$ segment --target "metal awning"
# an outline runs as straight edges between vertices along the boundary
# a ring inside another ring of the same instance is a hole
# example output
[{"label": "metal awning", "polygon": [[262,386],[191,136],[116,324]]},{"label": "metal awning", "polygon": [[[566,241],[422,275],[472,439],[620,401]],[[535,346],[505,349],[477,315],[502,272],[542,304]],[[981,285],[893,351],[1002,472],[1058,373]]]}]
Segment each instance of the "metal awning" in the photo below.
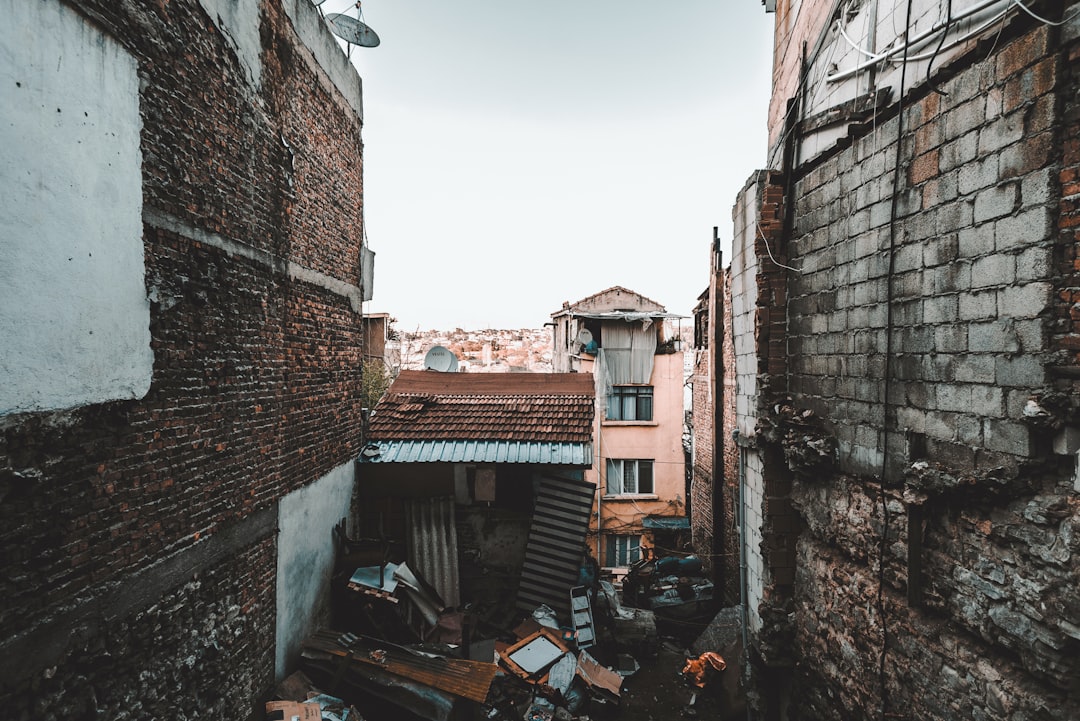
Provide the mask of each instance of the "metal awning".
[{"label": "metal awning", "polygon": [[688,517],[654,516],[648,516],[643,519],[643,528],[653,530],[682,530],[690,528],[690,523]]},{"label": "metal awning", "polygon": [[359,461],[366,463],[509,463],[590,467],[592,462],[592,443],[582,443],[521,441],[499,441],[401,440],[397,441],[376,441],[369,444],[362,452]]},{"label": "metal awning", "polygon": [[604,312],[570,311],[569,313],[570,317],[610,320],[638,321],[648,319],[654,320],[663,319],[678,319],[687,318],[688,316],[667,312],[645,311],[608,311]]}]

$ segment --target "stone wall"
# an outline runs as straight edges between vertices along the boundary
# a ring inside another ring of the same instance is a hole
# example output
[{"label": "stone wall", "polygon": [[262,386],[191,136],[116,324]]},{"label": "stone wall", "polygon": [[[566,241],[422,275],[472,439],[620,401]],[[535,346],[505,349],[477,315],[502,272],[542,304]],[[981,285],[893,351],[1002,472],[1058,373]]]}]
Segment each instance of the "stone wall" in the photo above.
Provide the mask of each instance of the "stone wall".
[{"label": "stone wall", "polygon": [[[137,63],[142,167],[142,245],[153,371],[145,396],[39,413],[9,413],[0,418],[0,539],[5,549],[0,567],[5,604],[0,623],[4,662],[0,700],[18,718],[217,716],[223,718],[252,718],[274,678],[277,501],[349,462],[360,448],[362,329],[359,304],[362,184],[360,82],[312,5],[294,0],[247,3],[209,14],[197,0],[156,4],[89,1],[71,7],[47,0],[78,17],[86,33],[104,33]],[[37,82],[31,67],[25,69],[24,89]]]},{"label": "stone wall", "polygon": [[[781,403],[764,416],[766,426],[796,432],[762,439],[746,456],[758,456],[768,477],[767,453],[780,453],[794,477],[790,499],[806,527],[798,537],[791,615],[774,626],[794,634],[792,718],[1065,719],[1080,716],[1080,611],[1074,585],[1080,574],[1080,499],[1075,488],[1077,403],[1075,342],[1075,172],[1077,19],[1058,30],[1021,14],[1010,15],[998,36],[943,65],[931,83],[915,75],[901,105],[863,125],[850,126],[850,136],[788,177],[791,228],[781,241],[757,252],[755,262],[788,264],[786,407]],[[743,343],[763,352],[771,339],[739,319],[741,284],[733,277],[737,356]],[[834,440],[836,466],[805,467],[806,455],[828,447]],[[764,415],[741,400],[740,430]],[[749,516],[763,531],[763,548],[772,547],[774,526]],[[762,483],[747,477],[751,514]],[[771,632],[767,616],[756,644],[765,645]]]}]

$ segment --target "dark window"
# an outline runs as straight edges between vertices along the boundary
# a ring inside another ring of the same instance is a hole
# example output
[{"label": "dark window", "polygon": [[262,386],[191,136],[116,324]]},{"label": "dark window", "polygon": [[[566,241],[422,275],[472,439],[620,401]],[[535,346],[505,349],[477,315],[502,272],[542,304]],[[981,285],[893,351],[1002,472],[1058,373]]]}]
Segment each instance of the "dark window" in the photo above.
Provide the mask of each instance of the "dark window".
[{"label": "dark window", "polygon": [[651,421],[653,417],[653,386],[613,386],[612,391],[608,398],[606,418],[610,420],[633,421]]},{"label": "dark window", "polygon": [[607,481],[606,486],[608,495],[618,495],[649,494],[653,493],[653,464],[652,460],[627,459],[607,459]]},{"label": "dark window", "polygon": [[606,567],[627,567],[638,561],[641,555],[640,542],[640,536],[623,536],[609,536],[606,540]]}]

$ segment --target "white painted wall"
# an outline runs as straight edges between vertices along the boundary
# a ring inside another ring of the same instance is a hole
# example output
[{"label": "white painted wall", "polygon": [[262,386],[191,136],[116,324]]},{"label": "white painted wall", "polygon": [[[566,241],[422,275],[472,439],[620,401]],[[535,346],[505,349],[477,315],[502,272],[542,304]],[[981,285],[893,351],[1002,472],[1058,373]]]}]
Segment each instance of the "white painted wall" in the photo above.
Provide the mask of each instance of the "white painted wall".
[{"label": "white painted wall", "polygon": [[[754,249],[757,231],[758,185],[749,183],[739,197],[734,214],[734,232],[731,263],[732,327],[736,372],[736,417],[738,431],[747,439],[753,436],[757,420],[757,374],[758,360],[755,329],[758,290],[756,285],[757,259]],[[761,547],[765,493],[764,471],[760,455],[754,448],[743,448],[740,454],[741,468],[740,476],[743,520],[742,539],[746,556],[746,582],[748,622],[753,631],[760,630],[762,621],[757,609],[763,598],[767,572]]]},{"label": "white painted wall", "polygon": [[355,464],[350,461],[310,485],[288,494],[279,501],[276,599],[277,607],[275,676],[279,681],[295,668],[302,641],[321,624],[328,620],[330,579],[334,563],[334,546],[332,542],[332,528],[343,518],[348,518],[355,479]]},{"label": "white painted wall", "polygon": [[136,62],[121,46],[57,0],[0,0],[0,215],[0,414],[70,408],[109,400],[141,398],[149,390],[153,364],[149,328],[149,308],[144,283],[139,96]]},{"label": "white painted wall", "polygon": [[261,54],[262,50],[259,32],[260,18],[260,0],[199,0],[201,5],[222,35],[232,47],[253,86],[259,87],[261,80]]}]

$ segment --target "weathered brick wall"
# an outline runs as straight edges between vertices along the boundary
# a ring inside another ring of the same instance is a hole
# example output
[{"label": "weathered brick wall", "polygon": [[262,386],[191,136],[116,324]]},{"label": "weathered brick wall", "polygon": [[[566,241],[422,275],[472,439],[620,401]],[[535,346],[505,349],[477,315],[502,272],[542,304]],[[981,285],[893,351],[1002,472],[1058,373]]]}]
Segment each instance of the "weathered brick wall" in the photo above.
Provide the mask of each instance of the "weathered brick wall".
[{"label": "weathered brick wall", "polygon": [[718,570],[713,554],[717,521],[713,514],[714,474],[713,464],[714,452],[714,439],[713,424],[714,402],[711,390],[710,362],[711,346],[696,348],[692,379],[692,421],[694,448],[691,484],[691,525],[693,551],[702,559],[705,566],[716,578]]},{"label": "weathered brick wall", "polygon": [[723,392],[720,428],[716,431],[718,442],[722,442],[722,456],[725,492],[723,519],[727,541],[723,550],[723,564],[729,576],[724,588],[725,601],[729,606],[740,602],[739,578],[740,574],[740,561],[737,522],[739,491],[738,460],[739,452],[732,433],[736,428],[736,387],[734,373],[729,371],[735,368],[734,340],[732,328],[731,281],[730,268],[724,272],[722,285],[717,291],[716,312],[721,316],[720,321],[723,325],[723,341],[720,356],[722,360],[722,386]]},{"label": "weathered brick wall", "polygon": [[[786,253],[790,263],[788,319],[789,386],[797,406],[815,410],[838,441],[840,472],[796,480],[792,497],[809,528],[799,538],[795,601],[797,718],[847,717],[1068,719],[1080,716],[1080,605],[1077,599],[1080,503],[1073,486],[1074,457],[1052,453],[1055,436],[1076,423],[1076,392],[1068,372],[1051,372],[1071,343],[1064,320],[1073,303],[1067,260],[1072,249],[1069,154],[1076,123],[1075,41],[1068,34],[1022,18],[985,47],[962,58],[939,81],[942,96],[925,87],[905,99],[902,139],[897,143],[899,117],[884,118],[798,180],[793,188],[794,228]],[[893,169],[898,160],[900,170],[894,198]]]},{"label": "weathered brick wall", "polygon": [[[142,124],[144,242],[154,364],[152,386],[146,398],[48,414],[30,414],[0,418],[0,474],[5,496],[0,508],[0,589],[6,595],[0,625],[5,661],[0,700],[18,718],[82,718],[97,709],[118,718],[158,718],[181,714],[245,719],[273,681],[275,558],[273,536],[277,499],[349,462],[360,446],[360,380],[362,333],[358,303],[361,183],[361,119],[301,43],[279,1],[260,3],[261,83],[254,85],[230,45],[197,0],[174,1],[167,4],[80,2],[78,11],[126,47],[139,63]],[[136,598],[118,618],[105,611],[113,597]],[[317,12],[303,4],[292,11]]]}]

